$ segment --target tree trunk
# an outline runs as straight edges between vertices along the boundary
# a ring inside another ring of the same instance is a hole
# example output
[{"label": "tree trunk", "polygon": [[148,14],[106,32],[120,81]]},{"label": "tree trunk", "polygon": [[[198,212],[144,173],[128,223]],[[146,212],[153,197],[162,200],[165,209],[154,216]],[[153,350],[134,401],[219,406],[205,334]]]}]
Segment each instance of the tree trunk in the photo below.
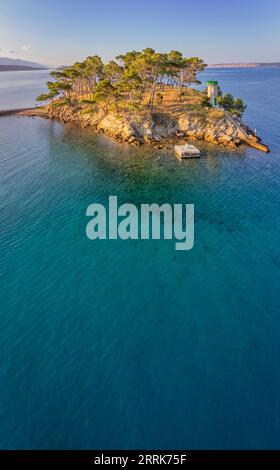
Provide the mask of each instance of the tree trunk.
[{"label": "tree trunk", "polygon": [[156,78],[155,78],[152,86],[151,89],[149,101],[149,108],[152,109],[153,107],[154,98],[156,85]]}]

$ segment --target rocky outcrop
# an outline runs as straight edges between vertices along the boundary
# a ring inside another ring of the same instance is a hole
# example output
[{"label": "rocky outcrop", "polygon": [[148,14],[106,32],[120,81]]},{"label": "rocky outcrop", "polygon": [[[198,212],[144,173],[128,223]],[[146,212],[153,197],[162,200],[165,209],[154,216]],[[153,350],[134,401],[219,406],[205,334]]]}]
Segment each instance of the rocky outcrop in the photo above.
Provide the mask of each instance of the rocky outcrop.
[{"label": "rocky outcrop", "polygon": [[68,105],[56,106],[51,105],[40,110],[34,110],[33,114],[29,111],[24,114],[33,115],[39,115],[46,118],[58,120],[65,123],[69,122],[76,123],[83,127],[91,127],[96,131],[107,135],[120,142],[126,142],[136,145],[144,143],[149,143],[160,149],[166,144],[185,137],[194,140],[204,140],[219,145],[223,145],[234,148],[242,143],[246,143],[267,152],[267,147],[260,143],[260,139],[254,135],[252,131],[239,120],[231,117],[222,110],[206,109],[202,108],[179,113],[157,113],[148,112],[132,115],[110,112],[106,112],[100,108],[81,107],[77,108]]}]

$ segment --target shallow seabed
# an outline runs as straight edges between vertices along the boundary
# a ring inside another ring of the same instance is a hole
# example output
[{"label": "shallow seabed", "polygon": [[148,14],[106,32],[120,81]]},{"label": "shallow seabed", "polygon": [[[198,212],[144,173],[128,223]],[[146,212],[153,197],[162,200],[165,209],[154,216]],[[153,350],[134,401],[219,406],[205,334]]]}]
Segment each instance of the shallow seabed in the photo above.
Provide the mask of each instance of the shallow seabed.
[{"label": "shallow seabed", "polygon": [[[0,369],[0,447],[13,449],[130,448],[278,448],[280,427],[279,319],[279,252],[280,206],[279,73],[251,71],[239,75],[239,91],[249,106],[246,120],[254,125],[273,151],[268,155],[246,148],[235,151],[198,143],[202,151],[202,159],[179,161],[172,152],[116,144],[107,138],[72,126],[39,119],[4,117],[0,119],[1,211],[1,269],[2,273],[0,354],[2,359]],[[195,207],[195,245],[192,251],[175,252],[174,241],[91,241],[86,238],[86,207],[94,201],[107,205],[109,195],[117,195],[120,203],[193,203]],[[250,94],[250,82],[258,81],[261,89],[264,80],[269,82],[272,99],[262,103],[262,113]],[[230,78],[226,69],[218,78],[228,86]]]}]

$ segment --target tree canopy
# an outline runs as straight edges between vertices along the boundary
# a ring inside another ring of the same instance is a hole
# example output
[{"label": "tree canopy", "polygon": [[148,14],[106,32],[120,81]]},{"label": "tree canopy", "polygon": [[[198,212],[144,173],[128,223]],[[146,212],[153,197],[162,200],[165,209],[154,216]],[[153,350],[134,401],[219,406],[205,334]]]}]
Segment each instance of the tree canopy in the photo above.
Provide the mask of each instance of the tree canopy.
[{"label": "tree canopy", "polygon": [[198,83],[197,74],[205,69],[206,65],[200,58],[185,58],[181,52],[173,50],[167,53],[160,53],[151,48],[146,48],[139,52],[134,50],[118,56],[106,64],[103,63],[100,57],[96,55],[87,57],[84,62],[77,62],[69,67],[51,72],[54,81],[46,83],[49,91],[39,96],[37,100],[52,100],[56,98],[65,98],[70,102],[83,101],[87,100],[93,103],[100,102],[112,103],[116,105],[121,104],[124,109],[130,109],[134,106],[144,106],[144,96],[148,97],[145,106],[152,109],[155,101],[166,86],[171,86],[178,90],[178,98],[181,99],[182,89],[193,83]]},{"label": "tree canopy", "polygon": [[227,111],[231,112],[231,113],[236,115],[240,118],[244,112],[246,108],[246,106],[243,102],[241,98],[234,99],[234,98],[231,94],[227,94],[223,95],[221,94],[218,99],[219,105]]}]

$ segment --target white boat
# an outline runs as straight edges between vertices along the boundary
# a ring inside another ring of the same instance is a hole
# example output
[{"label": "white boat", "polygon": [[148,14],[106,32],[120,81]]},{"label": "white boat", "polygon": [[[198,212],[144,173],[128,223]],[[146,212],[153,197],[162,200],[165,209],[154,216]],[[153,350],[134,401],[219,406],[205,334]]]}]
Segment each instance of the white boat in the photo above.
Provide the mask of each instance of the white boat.
[{"label": "white boat", "polygon": [[194,145],[185,144],[183,145],[176,145],[175,148],[175,152],[177,156],[181,159],[188,158],[199,158],[200,156],[200,150],[195,147]]}]

